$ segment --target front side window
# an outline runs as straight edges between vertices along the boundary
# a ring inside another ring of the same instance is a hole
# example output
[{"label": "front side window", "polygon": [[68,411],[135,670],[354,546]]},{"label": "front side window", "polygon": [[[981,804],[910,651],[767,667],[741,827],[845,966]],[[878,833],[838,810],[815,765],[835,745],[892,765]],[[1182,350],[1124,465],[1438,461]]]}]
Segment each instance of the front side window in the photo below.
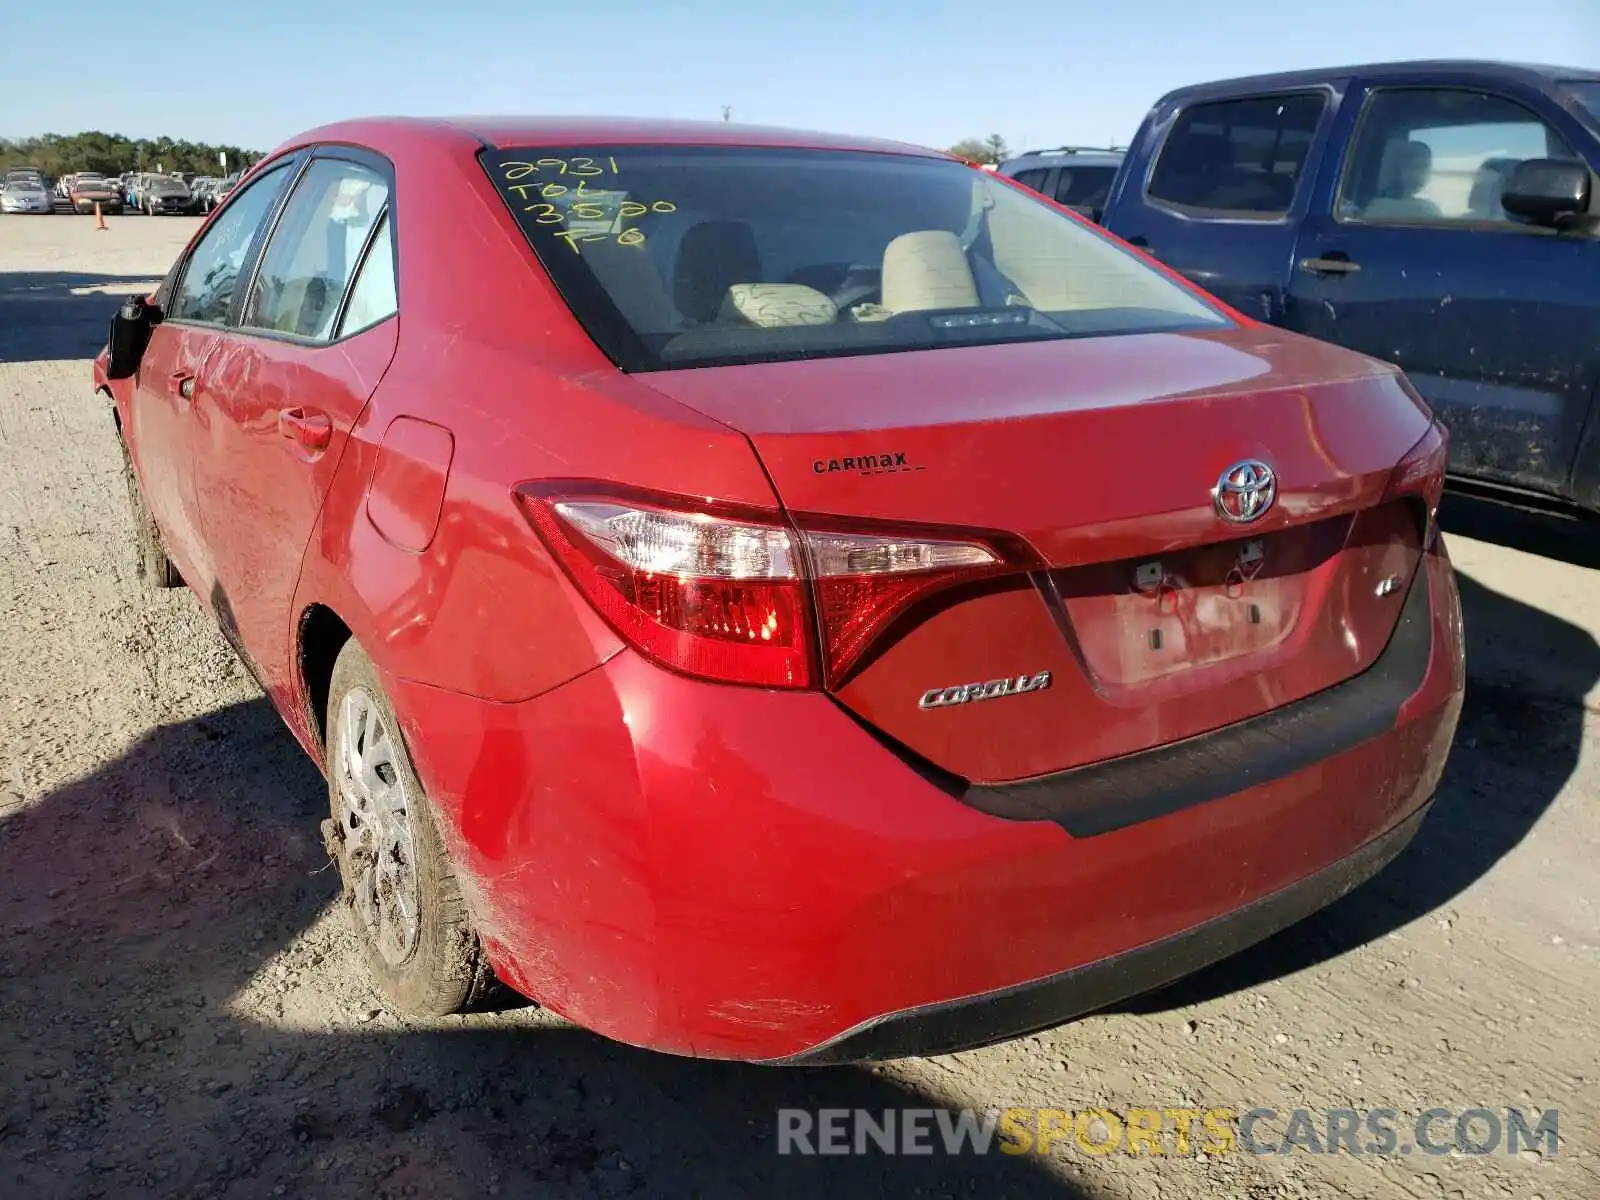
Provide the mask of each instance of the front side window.
[{"label": "front side window", "polygon": [[233,201],[203,235],[192,252],[173,297],[168,315],[176,319],[219,324],[226,321],[245,260],[287,177],[286,164],[268,170]]},{"label": "front side window", "polygon": [[599,345],[625,370],[645,370],[1228,325],[1205,301],[1028,192],[951,159],[844,151],[652,146],[485,151],[483,164],[564,298]]},{"label": "front side window", "polygon": [[246,303],[241,325],[321,341],[330,341],[343,297],[386,206],[389,193],[388,183],[372,169],[340,159],[318,159],[311,164],[296,186],[263,255],[254,289]]},{"label": "front side window", "polygon": [[1222,215],[1268,218],[1284,216],[1292,206],[1326,102],[1322,93],[1292,93],[1199,104],[1185,109],[1175,122],[1160,151],[1147,191],[1149,198],[1179,207]]},{"label": "front side window", "polygon": [[1521,222],[1502,207],[1501,197],[1517,164],[1529,158],[1574,158],[1563,139],[1527,108],[1503,97],[1468,90],[1429,88],[1394,88],[1375,91],[1367,102],[1341,178],[1337,211],[1341,219],[1383,223],[1448,222]]}]

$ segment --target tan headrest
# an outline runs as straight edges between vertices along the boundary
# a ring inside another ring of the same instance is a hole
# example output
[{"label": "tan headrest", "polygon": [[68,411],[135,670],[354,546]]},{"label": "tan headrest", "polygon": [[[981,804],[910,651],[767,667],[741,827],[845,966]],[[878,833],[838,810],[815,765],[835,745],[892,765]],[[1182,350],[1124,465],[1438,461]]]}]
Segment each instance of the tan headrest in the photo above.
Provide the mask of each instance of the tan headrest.
[{"label": "tan headrest", "polygon": [[969,307],[978,306],[978,294],[971,270],[957,236],[949,231],[931,230],[906,233],[892,240],[884,251],[881,291],[883,307],[893,312]]},{"label": "tan headrest", "polygon": [[760,328],[825,325],[835,323],[839,312],[833,301],[821,292],[810,287],[796,284],[742,283],[730,287],[724,300],[720,317],[721,321],[742,320]]}]

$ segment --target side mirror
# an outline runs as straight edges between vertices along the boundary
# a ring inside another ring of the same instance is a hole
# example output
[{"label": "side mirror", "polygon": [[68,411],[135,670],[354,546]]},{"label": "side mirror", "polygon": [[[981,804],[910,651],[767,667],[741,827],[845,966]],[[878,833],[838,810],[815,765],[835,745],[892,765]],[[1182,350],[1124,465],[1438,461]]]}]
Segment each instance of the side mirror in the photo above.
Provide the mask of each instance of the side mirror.
[{"label": "side mirror", "polygon": [[1516,165],[1502,195],[1502,205],[1507,212],[1544,225],[1557,225],[1565,218],[1587,213],[1590,203],[1591,175],[1586,165],[1578,161],[1546,158],[1524,160]]},{"label": "side mirror", "polygon": [[106,374],[108,379],[123,379],[132,377],[137,371],[154,325],[160,321],[160,309],[140,297],[128,297],[112,318],[108,342],[108,356]]}]

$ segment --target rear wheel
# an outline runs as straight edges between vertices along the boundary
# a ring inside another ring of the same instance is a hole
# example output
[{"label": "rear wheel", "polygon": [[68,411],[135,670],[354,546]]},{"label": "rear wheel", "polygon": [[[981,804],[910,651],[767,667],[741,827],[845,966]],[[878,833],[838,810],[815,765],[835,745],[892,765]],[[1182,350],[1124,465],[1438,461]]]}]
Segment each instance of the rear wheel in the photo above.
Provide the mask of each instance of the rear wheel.
[{"label": "rear wheel", "polygon": [[123,472],[134,528],[135,565],[138,576],[150,589],[164,589],[180,586],[183,582],[179,573],[165,551],[159,530],[143,498],[129,451],[118,433],[118,443],[123,461]]},{"label": "rear wheel", "polygon": [[376,986],[393,1012],[406,1016],[431,1017],[459,1012],[476,1005],[492,986],[492,977],[428,800],[414,770],[397,721],[371,661],[352,638],[338,655],[329,689],[325,752],[332,818],[323,824],[325,843],[340,869],[345,902]]}]

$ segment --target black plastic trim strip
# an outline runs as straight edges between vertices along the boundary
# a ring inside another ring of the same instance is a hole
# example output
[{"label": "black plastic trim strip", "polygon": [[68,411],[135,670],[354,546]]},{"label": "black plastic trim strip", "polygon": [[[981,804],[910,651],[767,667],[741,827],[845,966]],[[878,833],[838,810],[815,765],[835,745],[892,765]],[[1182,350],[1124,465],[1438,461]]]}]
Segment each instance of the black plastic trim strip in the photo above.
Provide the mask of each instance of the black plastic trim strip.
[{"label": "black plastic trim strip", "polygon": [[1432,650],[1431,609],[1425,561],[1419,561],[1395,630],[1379,658],[1363,673],[1298,701],[1182,741],[1093,764],[1009,784],[968,786],[953,793],[956,799],[984,813],[1007,820],[1051,820],[1079,839],[1097,836],[1195,806],[1295,773],[1393,729],[1402,704],[1423,685]]},{"label": "black plastic trim strip", "polygon": [[1129,951],[1018,986],[907,1010],[868,1021],[818,1046],[788,1058],[767,1061],[773,1065],[828,1065],[950,1053],[972,1049],[1047,1029],[1161,987],[1255,944],[1333,903],[1387,866],[1410,843],[1431,805],[1431,798],[1392,828],[1326,868],[1221,917]]}]

